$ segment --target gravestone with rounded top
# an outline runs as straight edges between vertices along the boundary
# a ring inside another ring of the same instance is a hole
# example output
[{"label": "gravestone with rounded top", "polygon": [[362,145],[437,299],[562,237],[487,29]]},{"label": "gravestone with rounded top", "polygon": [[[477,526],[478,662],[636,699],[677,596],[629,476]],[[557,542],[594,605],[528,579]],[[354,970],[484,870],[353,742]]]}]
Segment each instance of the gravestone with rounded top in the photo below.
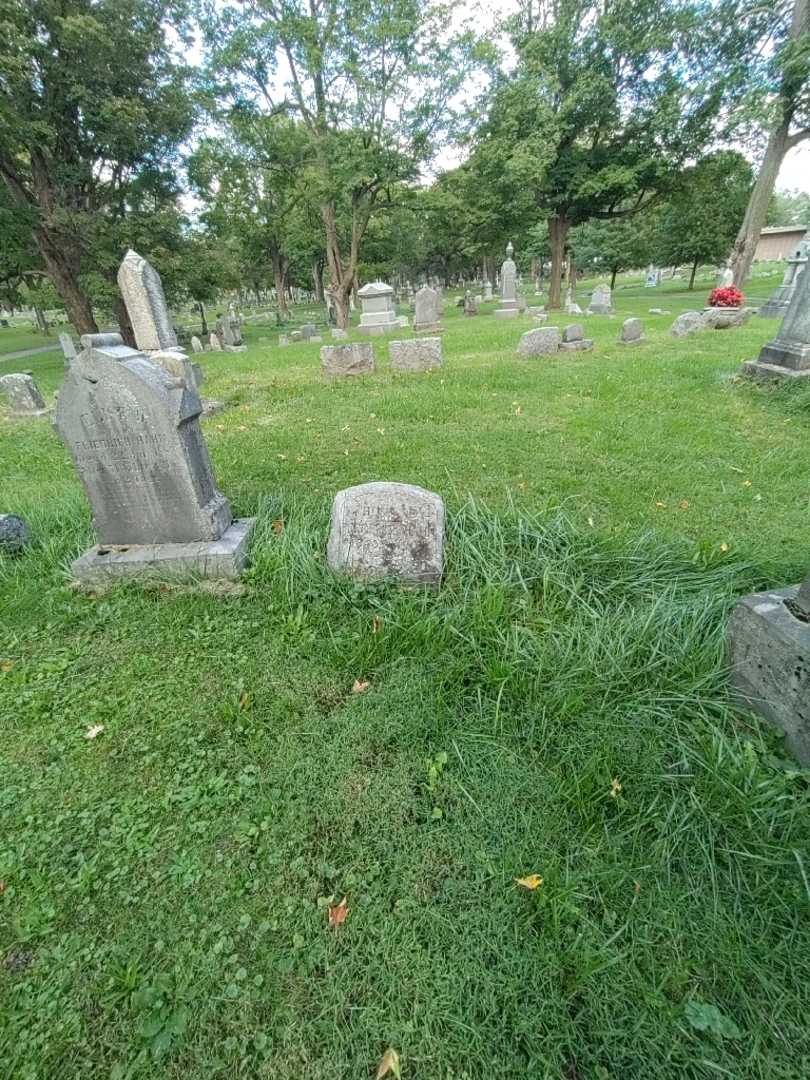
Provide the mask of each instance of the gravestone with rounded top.
[{"label": "gravestone with rounded top", "polygon": [[98,544],[73,564],[75,577],[89,583],[125,576],[170,576],[235,577],[245,563],[248,541],[254,522],[250,519],[234,522],[226,499],[217,489],[198,419],[202,409],[199,396],[185,378],[176,377],[146,355],[121,344],[107,345],[100,334],[98,344],[92,340],[72,364],[59,394],[55,426],[73,459],[91,506]]},{"label": "gravestone with rounded top", "polygon": [[407,484],[372,482],[341,491],[335,497],[332,509],[330,534],[327,549],[327,562],[332,569],[364,581],[392,579],[411,584],[438,584],[443,573],[445,522],[444,503],[440,496],[417,486]]},{"label": "gravestone with rounded top", "polygon": [[200,339],[196,335],[192,335],[191,340],[191,345],[194,353],[201,353],[204,351],[202,343]]},{"label": "gravestone with rounded top", "polygon": [[145,352],[162,350],[177,347],[177,338],[170,319],[161,280],[157,272],[146,259],[131,249],[126,253],[118,272],[118,285],[127,309],[138,349]]},{"label": "gravestone with rounded top", "polygon": [[643,325],[641,320],[637,318],[628,318],[623,322],[619,337],[620,343],[630,345],[640,344],[644,340]]},{"label": "gravestone with rounded top", "polygon": [[66,366],[74,359],[77,354],[75,346],[72,337],[66,333],[59,333],[59,340]]},{"label": "gravestone with rounded top", "polygon": [[612,314],[612,302],[611,290],[609,285],[603,283],[597,285],[594,289],[591,295],[591,300],[587,310],[587,314]]},{"label": "gravestone with rounded top", "polygon": [[672,336],[679,337],[689,336],[704,329],[704,321],[702,313],[697,311],[687,311],[678,316],[671,326],[669,332]]},{"label": "gravestone with rounded top", "polygon": [[28,373],[11,373],[0,377],[0,393],[5,394],[12,417],[30,417],[43,416],[49,411],[43,398],[33,378]]},{"label": "gravestone with rounded top", "polygon": [[7,553],[18,553],[26,547],[30,539],[29,529],[24,519],[17,515],[9,513],[0,513],[0,552]]}]

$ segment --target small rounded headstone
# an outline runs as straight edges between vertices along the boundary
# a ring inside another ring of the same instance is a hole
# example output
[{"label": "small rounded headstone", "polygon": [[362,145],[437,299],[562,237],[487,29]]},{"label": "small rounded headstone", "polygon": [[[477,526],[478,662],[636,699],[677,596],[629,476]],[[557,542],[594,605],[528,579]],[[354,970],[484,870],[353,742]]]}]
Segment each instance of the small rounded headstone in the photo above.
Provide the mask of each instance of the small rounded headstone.
[{"label": "small rounded headstone", "polygon": [[518,355],[522,357],[530,357],[544,355],[552,355],[558,352],[561,339],[559,327],[541,327],[527,332],[522,335],[517,350]]},{"label": "small rounded headstone", "polygon": [[643,324],[641,320],[637,318],[628,318],[623,323],[620,335],[620,342],[627,344],[634,344],[641,341],[643,337]]},{"label": "small rounded headstone", "polygon": [[17,515],[3,512],[0,516],[0,553],[14,553],[22,550],[30,541],[30,535],[26,521]]}]

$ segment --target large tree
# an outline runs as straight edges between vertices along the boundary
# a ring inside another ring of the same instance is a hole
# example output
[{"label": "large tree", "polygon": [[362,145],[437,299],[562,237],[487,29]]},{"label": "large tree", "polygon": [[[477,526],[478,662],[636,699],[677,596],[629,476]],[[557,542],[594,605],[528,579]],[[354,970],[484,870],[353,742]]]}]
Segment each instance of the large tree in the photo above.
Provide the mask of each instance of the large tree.
[{"label": "large tree", "polygon": [[416,180],[420,165],[431,155],[438,132],[452,115],[451,104],[466,75],[471,42],[450,32],[451,8],[422,0],[247,0],[237,8],[207,4],[206,33],[212,78],[239,109],[251,106],[269,115],[294,115],[308,135],[307,191],[322,220],[328,273],[341,328],[348,324],[350,293],[356,281],[362,242],[372,216],[388,204],[403,182]]},{"label": "large tree", "polygon": [[[810,138],[810,0],[777,0],[767,5],[754,0],[747,0],[734,13],[740,25],[733,38],[734,43],[747,35],[744,62],[731,72],[731,84],[737,83],[742,89],[740,109],[744,118],[753,118],[765,135],[766,143],[755,183],[732,250],[732,261],[735,285],[741,287],[750,269],[781,165],[788,151]],[[731,50],[733,56],[738,51],[735,45]]]},{"label": "large tree", "polygon": [[751,165],[735,150],[714,153],[684,172],[680,184],[661,214],[656,258],[663,265],[691,265],[689,288],[693,288],[698,265],[709,263],[719,263],[726,255],[744,214],[752,183]]},{"label": "large tree", "polygon": [[193,111],[185,87],[185,72],[167,45],[166,24],[183,27],[179,0],[0,0],[0,174],[17,209],[30,213],[32,240],[77,332],[97,330],[91,296],[82,277],[96,269],[88,257],[101,229],[125,218],[133,184],[165,192],[170,185],[165,173],[181,140],[189,131]]},{"label": "large tree", "polygon": [[569,241],[569,247],[580,274],[609,274],[611,289],[615,286],[616,276],[623,271],[640,268],[655,259],[655,228],[658,215],[651,209],[630,217],[590,221],[571,230]]},{"label": "large tree", "polygon": [[712,136],[713,123],[722,99],[722,88],[707,80],[696,59],[701,40],[699,12],[686,0],[524,0],[519,15],[510,23],[518,64],[496,89],[488,117],[480,129],[475,152],[491,184],[501,189],[504,198],[516,198],[525,190],[531,193],[537,208],[548,220],[551,251],[550,307],[559,307],[563,264],[570,228],[591,220],[627,217],[645,208],[672,188],[685,162],[697,155]]}]

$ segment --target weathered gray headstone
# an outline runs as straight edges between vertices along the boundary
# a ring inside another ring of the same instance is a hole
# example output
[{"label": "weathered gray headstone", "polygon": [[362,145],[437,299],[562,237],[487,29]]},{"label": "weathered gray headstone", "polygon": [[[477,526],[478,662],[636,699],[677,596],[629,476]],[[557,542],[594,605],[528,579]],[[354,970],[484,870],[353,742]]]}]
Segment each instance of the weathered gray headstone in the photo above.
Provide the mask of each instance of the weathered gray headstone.
[{"label": "weathered gray headstone", "polygon": [[398,324],[393,301],[393,287],[383,282],[378,281],[368,284],[358,291],[357,295],[361,302],[362,308],[360,323],[358,327],[359,332],[367,334],[381,334],[396,328]]},{"label": "weathered gray headstone", "polygon": [[339,340],[337,341],[347,340],[348,334],[346,330],[338,328],[331,328],[331,336],[333,340]]},{"label": "weathered gray headstone", "polygon": [[12,373],[0,377],[0,392],[5,394],[11,414],[18,417],[35,416],[41,416],[48,412],[45,402],[36,384],[30,375],[23,373]]},{"label": "weathered gray headstone", "polygon": [[711,307],[704,310],[703,316],[705,329],[727,329],[744,325],[753,313],[753,308],[733,308]]},{"label": "weathered gray headstone", "polygon": [[439,295],[430,285],[425,285],[416,292],[414,303],[414,328],[416,332],[440,330]]},{"label": "weathered gray headstone", "polygon": [[584,351],[589,351],[593,349],[594,345],[593,341],[584,337],[584,327],[580,324],[572,324],[564,328],[561,342],[559,347],[561,351],[565,352]]},{"label": "weathered gray headstone", "polygon": [[527,332],[522,335],[517,350],[518,355],[522,357],[530,357],[557,354],[561,340],[561,335],[558,327],[541,327]]},{"label": "weathered gray headstone", "polygon": [[721,288],[727,288],[733,285],[734,276],[733,271],[727,264],[726,266],[718,270],[716,277],[716,287]]},{"label": "weathered gray headstone", "polygon": [[619,337],[620,343],[634,345],[642,342],[644,337],[642,320],[636,318],[628,318],[623,322]]},{"label": "weathered gray headstone", "polygon": [[464,315],[469,317],[478,315],[478,306],[470,291],[468,290],[464,298],[463,307]]},{"label": "weathered gray headstone", "polygon": [[485,280],[484,285],[484,302],[493,300],[493,288],[491,283],[489,280]]},{"label": "weathered gray headstone", "polygon": [[131,321],[137,346],[142,352],[168,349],[178,346],[177,338],[171,322],[160,277],[147,260],[130,249],[122,262],[118,272],[117,281]]},{"label": "weathered gray headstone", "polygon": [[11,513],[0,513],[0,553],[15,553],[21,551],[29,543],[30,537],[28,527],[23,518]]},{"label": "weathered gray headstone", "polygon": [[219,352],[223,351],[222,347],[222,343],[219,337],[216,333],[212,332],[209,337],[210,346],[212,351],[216,351]]},{"label": "weathered gray headstone", "polygon": [[194,353],[202,353],[204,350],[203,345],[200,339],[196,335],[192,335],[191,340],[191,345]]},{"label": "weathered gray headstone", "polygon": [[677,317],[670,328],[669,332],[672,336],[679,337],[689,336],[704,329],[704,322],[702,313],[697,311],[687,311]]},{"label": "weathered gray headstone", "polygon": [[494,313],[497,318],[509,318],[516,317],[518,313],[517,286],[517,270],[516,265],[512,257],[514,252],[513,244],[509,241],[506,251],[507,257],[501,267],[501,303]]},{"label": "weathered gray headstone", "polygon": [[562,341],[566,343],[570,343],[582,340],[584,339],[584,327],[580,324],[570,324],[564,328],[562,335]]},{"label": "weathered gray headstone", "polygon": [[784,733],[786,746],[804,766],[810,764],[810,587],[807,579],[800,589],[796,587],[746,596],[735,607],[727,628],[727,643],[732,672],[731,679],[733,693],[739,703]]},{"label": "weathered gray headstone", "polygon": [[443,362],[441,339],[437,337],[413,339],[405,341],[392,341],[389,345],[389,353],[390,367],[394,370],[412,372],[428,370],[441,367]]},{"label": "weathered gray headstone", "polygon": [[328,565],[334,570],[362,580],[393,579],[412,584],[438,584],[443,572],[445,521],[444,503],[439,495],[413,485],[374,482],[343,490],[336,495],[332,509],[330,535],[327,550]]},{"label": "weathered gray headstone", "polygon": [[589,314],[608,314],[612,313],[611,290],[607,284],[598,284],[594,289],[591,295],[591,300],[587,310]]},{"label": "weathered gray headstone", "polygon": [[804,273],[810,257],[810,228],[807,233],[787,261],[786,267],[781,284],[771,295],[766,304],[759,308],[758,314],[763,317],[771,317],[782,316],[786,313],[793,295],[799,277]]},{"label": "weathered gray headstone", "polygon": [[810,272],[805,270],[798,279],[786,313],[776,337],[763,347],[756,361],[743,364],[743,373],[768,377],[802,379],[810,377]]},{"label": "weathered gray headstone", "polygon": [[68,364],[74,359],[77,354],[75,346],[72,337],[66,333],[59,333],[59,340],[65,362]]},{"label": "weathered gray headstone", "polygon": [[279,346],[286,346],[290,344],[290,338],[286,335],[279,335],[278,342]]},{"label": "weathered gray headstone", "polygon": [[73,458],[92,509],[98,544],[73,564],[74,575],[87,582],[123,576],[191,574],[206,577],[235,577],[244,564],[253,520],[233,522],[227,500],[216,488],[206,446],[198,422],[202,404],[194,388],[142,353],[116,345],[108,347],[92,345],[81,352],[72,363],[59,394],[55,427]]},{"label": "weathered gray headstone", "polygon": [[320,353],[322,372],[325,377],[356,376],[366,374],[375,370],[373,347],[370,343],[363,342],[321,347]]}]

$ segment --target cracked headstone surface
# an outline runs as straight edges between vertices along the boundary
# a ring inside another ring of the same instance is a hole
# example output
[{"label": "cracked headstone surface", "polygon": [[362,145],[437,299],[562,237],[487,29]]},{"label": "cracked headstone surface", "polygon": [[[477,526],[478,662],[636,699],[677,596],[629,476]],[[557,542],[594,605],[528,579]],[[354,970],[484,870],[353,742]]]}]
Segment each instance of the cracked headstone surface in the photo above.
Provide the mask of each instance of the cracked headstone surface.
[{"label": "cracked headstone surface", "polygon": [[561,334],[558,327],[542,327],[528,331],[522,335],[517,348],[518,355],[522,357],[531,357],[545,355],[552,355],[558,352],[561,341]]},{"label": "cracked headstone surface", "polygon": [[119,269],[117,281],[129,315],[138,349],[145,351],[153,351],[170,349],[178,345],[176,334],[172,325],[160,277],[148,261],[131,249],[126,254]]},{"label": "cracked headstone surface", "polygon": [[443,360],[441,338],[421,338],[404,341],[392,341],[389,345],[389,359],[391,368],[398,371],[415,372],[434,369],[442,366]]},{"label": "cracked headstone surface", "polygon": [[46,404],[33,378],[25,373],[13,373],[6,375],[0,376],[0,393],[5,395],[11,414],[18,417],[33,416],[41,416],[47,412]]},{"label": "cracked headstone surface", "polygon": [[321,347],[320,354],[322,372],[325,377],[351,377],[369,373],[375,370],[374,352],[371,343],[363,342]]},{"label": "cracked headstone surface", "polygon": [[327,562],[332,569],[363,581],[393,579],[410,584],[438,584],[443,573],[445,526],[445,505],[439,495],[417,486],[397,483],[373,482],[341,491],[336,496],[332,508],[330,533],[327,550]]}]

